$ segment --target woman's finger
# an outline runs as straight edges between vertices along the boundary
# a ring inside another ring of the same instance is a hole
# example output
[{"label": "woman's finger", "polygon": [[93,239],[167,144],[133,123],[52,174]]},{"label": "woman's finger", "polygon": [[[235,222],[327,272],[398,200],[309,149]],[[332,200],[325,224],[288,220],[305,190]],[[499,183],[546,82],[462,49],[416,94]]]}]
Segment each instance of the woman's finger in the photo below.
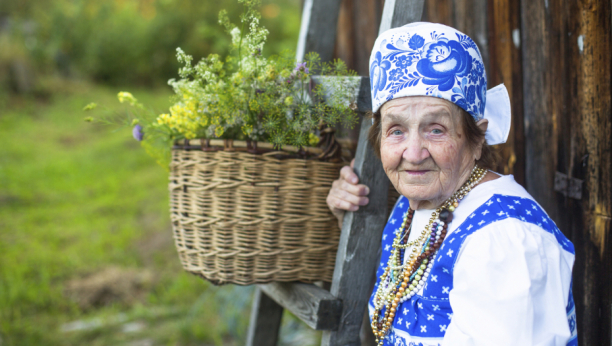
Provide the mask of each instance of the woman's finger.
[{"label": "woman's finger", "polygon": [[351,203],[345,200],[338,198],[334,196],[329,196],[328,199],[328,205],[332,210],[355,211],[359,209],[359,206]]},{"label": "woman's finger", "polygon": [[333,197],[336,198],[341,199],[350,203],[354,205],[362,206],[368,204],[369,200],[367,197],[363,196],[356,195],[348,192],[344,190],[339,190],[334,192]]},{"label": "woman's finger", "polygon": [[339,184],[337,186],[338,189],[343,190],[351,194],[358,196],[367,196],[370,192],[368,187],[366,185],[360,184],[351,184],[344,180],[340,180]]},{"label": "woman's finger", "polygon": [[345,166],[341,169],[340,174],[340,178],[352,184],[357,184],[359,180],[357,176],[354,172],[352,168],[353,167]]}]

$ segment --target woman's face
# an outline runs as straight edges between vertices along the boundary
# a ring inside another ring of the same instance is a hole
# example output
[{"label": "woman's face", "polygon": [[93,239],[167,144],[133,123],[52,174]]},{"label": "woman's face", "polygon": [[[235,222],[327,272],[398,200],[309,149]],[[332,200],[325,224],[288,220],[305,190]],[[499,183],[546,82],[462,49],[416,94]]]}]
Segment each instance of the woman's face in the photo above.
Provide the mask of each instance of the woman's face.
[{"label": "woman's face", "polygon": [[480,148],[476,154],[469,147],[462,125],[462,115],[459,107],[446,100],[434,97],[416,96],[394,99],[384,104],[381,110],[381,158],[383,167],[391,182],[400,193],[408,198],[413,209],[424,209],[436,208],[449,197],[467,180],[476,161],[480,156]]}]

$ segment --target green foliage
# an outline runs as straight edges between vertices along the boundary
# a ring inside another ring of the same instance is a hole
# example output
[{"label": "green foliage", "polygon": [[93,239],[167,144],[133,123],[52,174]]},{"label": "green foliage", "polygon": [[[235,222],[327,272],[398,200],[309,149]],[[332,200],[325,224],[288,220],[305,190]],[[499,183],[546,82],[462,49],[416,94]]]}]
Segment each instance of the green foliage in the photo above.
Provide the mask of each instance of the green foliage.
[{"label": "green foliage", "polygon": [[[80,109],[93,99],[100,104],[117,104],[111,111],[120,112],[124,111],[115,101],[115,92],[104,88],[79,85],[72,88],[71,95],[56,95],[45,105],[30,99],[13,98],[0,117],[0,214],[0,337],[3,346],[125,345],[138,340],[149,339],[156,345],[238,345],[243,343],[248,321],[248,307],[251,291],[223,287],[217,288],[182,270],[173,244],[168,209],[167,173],[146,156],[135,140],[125,137],[125,131],[109,132],[107,126],[82,122]],[[83,310],[65,295],[64,290],[68,281],[99,272],[110,266],[148,270],[154,274],[154,279],[140,300],[134,304],[121,303]],[[137,89],[141,99],[156,109],[168,108],[170,94],[166,91],[150,91]],[[84,331],[61,332],[62,325],[76,320],[104,322],[99,327]],[[123,325],[130,322],[143,322],[146,328],[139,332],[127,333],[122,331]],[[119,316],[123,322],[114,322]]]},{"label": "green foliage", "polygon": [[[111,1],[89,0],[21,0],[0,2],[0,20],[6,19],[4,27],[9,30],[0,34],[0,42],[3,42],[2,35],[8,36],[0,46],[4,48],[0,54],[0,72],[4,53],[11,53],[10,59],[28,59],[40,74],[60,73],[69,76],[81,76],[105,83],[146,85],[163,83],[174,75],[179,66],[174,58],[174,48],[180,46],[198,56],[205,56],[213,51],[225,56],[229,51],[229,41],[223,34],[223,27],[218,25],[217,12],[226,7],[228,18],[238,18],[240,11],[234,0],[202,1],[198,0],[117,0]],[[299,28],[299,0],[270,0],[264,2],[262,22],[271,30],[272,41],[264,55],[276,54],[288,48],[294,48]]]},{"label": "green foliage", "polygon": [[[175,92],[174,103],[169,109],[169,113],[159,115],[145,108],[130,92],[118,92],[119,101],[130,105],[131,109],[122,117],[102,116],[98,119],[107,123],[117,122],[124,126],[133,126],[134,136],[163,167],[168,167],[171,143],[176,140],[197,138],[210,139],[214,138],[262,141],[268,141],[278,148],[288,145],[299,147],[312,146],[318,143],[317,133],[322,126],[333,127],[341,123],[350,128],[357,122],[357,114],[354,109],[357,85],[346,82],[347,78],[337,78],[357,75],[339,60],[329,63],[323,63],[315,52],[307,55],[304,63],[295,63],[294,53],[288,51],[267,58],[262,54],[269,32],[260,23],[259,0],[237,0],[245,6],[240,18],[240,28],[231,22],[225,9],[219,12],[219,24],[224,27],[231,38],[230,53],[223,59],[219,54],[211,54],[194,65],[192,56],[187,54],[180,48],[176,49],[178,62],[182,65],[179,71],[180,80],[172,79],[168,82]],[[326,75],[315,84],[311,77],[314,72]],[[97,107],[89,103],[83,110],[89,111]],[[91,121],[93,117],[86,117],[85,121]]]},{"label": "green foliage", "polygon": [[[218,54],[212,54],[192,66],[193,57],[178,47],[177,60],[183,65],[179,70],[180,80],[171,79],[169,83],[177,96],[176,102],[170,109],[170,113],[159,115],[158,124],[168,128],[172,140],[180,139],[204,138],[245,139],[257,141],[268,141],[279,147],[284,145],[305,146],[312,143],[312,137],[321,125],[334,126],[342,122],[349,126],[353,126],[357,119],[356,113],[350,106],[354,101],[355,89],[339,82],[332,95],[326,95],[326,87],[321,84],[314,86],[311,77],[313,71],[330,76],[355,76],[354,72],[348,70],[343,62],[322,63],[316,54],[307,55],[306,62],[295,65],[294,54],[289,52],[265,58],[261,53],[269,31],[259,25],[260,15],[256,9],[259,4],[257,0],[241,0],[245,7],[239,27],[230,22],[225,11],[220,12],[219,21],[231,37],[231,53],[223,61]],[[325,103],[324,99],[333,101]]]}]

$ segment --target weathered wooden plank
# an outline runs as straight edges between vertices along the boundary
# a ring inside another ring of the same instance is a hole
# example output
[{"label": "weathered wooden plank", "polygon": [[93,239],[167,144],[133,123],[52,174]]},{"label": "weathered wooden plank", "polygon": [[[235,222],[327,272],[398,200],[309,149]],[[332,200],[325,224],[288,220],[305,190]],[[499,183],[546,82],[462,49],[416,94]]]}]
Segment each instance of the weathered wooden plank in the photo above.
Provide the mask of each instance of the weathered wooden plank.
[{"label": "weathered wooden plank", "polygon": [[330,61],[333,56],[337,27],[337,23],[341,0],[304,0],[300,33],[298,40],[297,53],[296,57],[298,61],[302,61],[307,53],[312,52],[318,53],[322,61]]},{"label": "weathered wooden plank", "polygon": [[375,249],[380,248],[380,240],[386,219],[387,211],[387,195],[389,182],[383,170],[380,161],[367,141],[367,133],[371,124],[371,120],[366,118],[362,122],[354,169],[359,178],[360,182],[370,187],[369,203],[367,207],[362,207],[356,212],[347,212],[344,217],[342,230],[331,289],[331,293],[343,301],[342,322],[337,332],[323,334],[322,345],[360,345],[359,333],[371,286],[379,256]]},{"label": "weathered wooden plank", "polygon": [[258,285],[259,289],[281,306],[282,306],[315,330],[334,330],[338,328],[342,309],[342,302],[334,297],[331,293],[319,287],[312,284],[298,283],[269,283],[271,284]]},{"label": "weathered wooden plank", "polygon": [[[354,167],[354,170],[362,183],[370,187],[369,204],[355,212],[347,212],[344,217],[331,290],[332,294],[343,301],[341,324],[336,332],[323,332],[322,346],[333,345],[361,345],[359,333],[375,273],[376,266],[381,253],[372,249],[380,250],[380,238],[386,221],[389,181],[384,172],[380,161],[367,141],[367,135],[372,121],[366,118],[362,120]],[[424,0],[386,0],[379,32],[420,20],[422,16]],[[360,109],[369,108],[364,106],[371,101],[369,94],[369,80],[364,78],[361,85]]]},{"label": "weathered wooden plank", "polygon": [[453,13],[454,17],[453,24],[454,27],[463,32],[472,38],[479,48],[487,71],[489,67],[488,64],[488,40],[487,17],[487,0],[454,0]]},{"label": "weathered wooden plank", "polygon": [[[612,261],[612,240],[610,236],[612,174],[611,169],[612,145],[610,135],[612,130],[611,107],[611,26],[610,15],[611,5],[608,0],[594,0],[575,2],[553,0],[542,3],[523,0],[522,5],[522,26],[526,147],[526,185],[531,194],[542,204],[565,234],[573,241],[576,251],[576,261],[574,267],[574,296],[577,308],[579,345],[602,345],[611,343],[611,329],[612,278],[609,274]],[[551,190],[555,170],[585,181],[582,200],[573,200]]]},{"label": "weathered wooden plank", "polygon": [[[337,37],[334,57],[343,60],[349,68],[356,71],[358,75],[365,76],[369,76],[369,60],[371,51],[376,40],[384,3],[384,0],[343,0],[341,6],[338,22]],[[337,135],[345,141],[350,141],[352,148],[356,147],[359,133],[359,126],[351,127],[340,126]]]},{"label": "weathered wooden plank", "polygon": [[278,338],[283,312],[283,308],[259,289],[258,287],[255,291],[246,343],[247,346],[276,346]]},{"label": "weathered wooden plank", "polygon": [[520,2],[509,0],[489,0],[488,8],[489,56],[488,82],[491,87],[504,82],[510,96],[512,112],[512,124],[507,143],[498,146],[501,160],[496,171],[505,174],[513,174],[517,182],[524,184],[525,157],[524,146],[522,76],[522,54],[520,32]]},{"label": "weathered wooden plank", "polygon": [[[554,171],[556,171],[558,127],[555,123],[553,109],[553,79],[551,67],[556,66],[557,78],[562,79],[564,61],[565,55],[560,51],[559,42],[549,35],[551,22],[549,6],[556,6],[556,0],[547,3],[524,0],[522,4],[522,27],[524,91],[524,112],[526,163],[526,188],[558,224],[562,213],[557,209],[553,184]],[[560,9],[556,8],[558,14],[563,13]]]},{"label": "weathered wooden plank", "polygon": [[612,149],[611,67],[612,45],[610,14],[611,9],[610,2],[606,0],[594,0],[565,4],[570,18],[565,24],[572,35],[568,37],[569,57],[568,67],[571,71],[571,94],[572,104],[570,110],[573,145],[566,145],[570,153],[568,161],[571,176],[584,180],[582,202],[570,200],[576,211],[570,214],[582,214],[571,220],[573,240],[576,248],[577,256],[574,272],[577,300],[579,341],[581,345],[603,345],[612,343],[611,323],[612,283],[611,284],[612,242],[610,231],[610,221],[612,217],[612,171],[611,167]]},{"label": "weathered wooden plank", "polygon": [[425,2],[423,13],[423,21],[442,24],[454,27],[453,19],[454,21],[454,7],[453,0],[429,0]]},{"label": "weathered wooden plank", "polygon": [[422,17],[424,4],[424,0],[385,0],[381,22],[379,29],[379,34],[390,29],[414,22],[420,21]]},{"label": "weathered wooden plank", "polygon": [[[376,156],[367,141],[367,133],[371,125],[371,120],[366,118],[362,121],[354,168],[361,182],[370,187],[369,204],[356,212],[349,212],[345,214],[331,290],[332,294],[343,301],[342,323],[337,332],[324,332],[323,336],[322,345],[360,345],[359,333],[371,288],[376,266],[380,254],[373,249],[380,249],[380,239],[387,212],[387,195],[389,182],[383,170],[380,161]],[[369,95],[369,79],[363,77],[361,85],[358,106],[361,111],[371,109],[371,99]]]},{"label": "weathered wooden plank", "polygon": [[384,0],[342,0],[338,22],[338,28],[336,45],[335,50],[335,57],[341,59],[346,63],[348,67],[356,71],[358,75],[365,76],[369,76],[369,62],[370,54],[377,36]]}]

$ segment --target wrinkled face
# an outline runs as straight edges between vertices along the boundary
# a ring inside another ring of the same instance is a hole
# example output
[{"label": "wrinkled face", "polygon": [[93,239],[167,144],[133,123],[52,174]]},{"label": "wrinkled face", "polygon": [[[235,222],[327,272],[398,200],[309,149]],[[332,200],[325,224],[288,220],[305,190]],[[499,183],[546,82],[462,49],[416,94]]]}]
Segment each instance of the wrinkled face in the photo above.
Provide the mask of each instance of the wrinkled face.
[{"label": "wrinkled face", "polygon": [[468,178],[477,158],[469,147],[462,125],[462,115],[459,107],[446,100],[434,97],[414,96],[390,100],[381,107],[381,158],[384,170],[397,190],[409,199],[412,207],[416,209],[435,208],[454,193]]}]

